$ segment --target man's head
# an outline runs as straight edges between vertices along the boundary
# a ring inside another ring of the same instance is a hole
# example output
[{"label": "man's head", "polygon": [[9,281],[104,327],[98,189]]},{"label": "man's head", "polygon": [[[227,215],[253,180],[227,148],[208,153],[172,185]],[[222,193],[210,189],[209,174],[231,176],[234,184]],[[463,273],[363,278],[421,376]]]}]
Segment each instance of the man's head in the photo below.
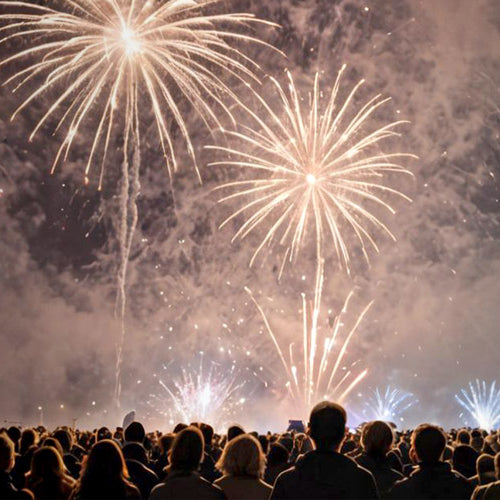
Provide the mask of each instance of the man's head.
[{"label": "man's head", "polygon": [[7,434],[3,433],[0,436],[0,472],[10,472],[14,465],[15,459],[15,450],[14,445],[12,441]]},{"label": "man's head", "polygon": [[440,462],[446,445],[446,438],[443,432],[439,427],[429,424],[422,424],[417,427],[412,434],[411,443],[411,455],[413,460],[417,462],[428,463]]},{"label": "man's head", "polygon": [[228,442],[240,435],[245,434],[244,430],[241,426],[237,425],[233,425],[228,428],[227,435],[227,440]]},{"label": "man's head", "polygon": [[108,439],[112,439],[112,435],[110,430],[106,427],[102,427],[97,430],[96,439],[98,441],[106,440]]},{"label": "man's head", "polygon": [[12,426],[8,428],[7,433],[8,436],[14,445],[15,449],[15,451],[17,451],[20,439],[22,434],[20,428],[16,426]]},{"label": "man's head", "polygon": [[315,443],[318,449],[329,449],[338,451],[345,436],[346,432],[346,427],[347,415],[345,409],[341,406],[335,403],[327,401],[323,401],[315,406],[311,411],[308,428],[308,432],[310,436]]},{"label": "man's head", "polygon": [[202,423],[200,423],[199,427],[203,435],[205,444],[206,447],[210,447],[212,444],[214,432],[214,430],[212,426],[208,424]]},{"label": "man's head", "polygon": [[134,421],[125,429],[124,434],[125,441],[130,442],[137,442],[143,444],[145,437],[145,430],[142,424],[139,422]]},{"label": "man's head", "polygon": [[363,429],[361,439],[361,443],[367,454],[374,455],[385,456],[391,448],[394,440],[394,436],[392,428],[385,422],[381,421],[374,421],[366,424]]},{"label": "man's head", "polygon": [[456,441],[460,444],[470,444],[471,438],[471,437],[469,433],[466,429],[462,429],[458,432]]},{"label": "man's head", "polygon": [[175,437],[169,455],[169,462],[168,471],[180,471],[189,472],[197,470],[203,458],[204,442],[203,435],[199,429],[191,425],[178,433]]},{"label": "man's head", "polygon": [[484,485],[489,483],[495,481],[495,472],[494,457],[486,453],[479,456],[476,462],[476,470],[478,477],[479,485]]}]

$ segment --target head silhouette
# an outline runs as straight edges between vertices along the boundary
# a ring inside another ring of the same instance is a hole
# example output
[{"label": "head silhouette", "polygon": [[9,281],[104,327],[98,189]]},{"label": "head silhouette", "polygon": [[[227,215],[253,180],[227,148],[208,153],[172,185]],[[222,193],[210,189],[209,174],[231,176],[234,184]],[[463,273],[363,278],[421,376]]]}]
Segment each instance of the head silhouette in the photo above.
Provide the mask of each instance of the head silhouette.
[{"label": "head silhouette", "polygon": [[268,467],[280,465],[288,463],[289,457],[289,453],[287,449],[282,445],[278,443],[275,443],[270,446],[269,452],[267,458]]},{"label": "head silhouette", "polygon": [[145,438],[145,430],[142,424],[139,422],[134,421],[125,429],[124,434],[125,441],[130,442],[134,442],[143,443]]},{"label": "head silhouette", "polygon": [[0,472],[10,472],[14,465],[15,461],[15,449],[14,444],[6,433],[0,433]]},{"label": "head silhouette", "polygon": [[128,472],[122,453],[118,445],[115,441],[105,439],[97,442],[91,449],[80,479],[78,498],[125,498],[126,492]]},{"label": "head silhouette", "polygon": [[95,444],[90,451],[86,464],[85,470],[85,474],[96,478],[101,477],[106,477],[112,480],[121,479],[128,476],[128,472],[125,463],[121,450],[115,442],[111,440],[102,440]]},{"label": "head silhouette", "polygon": [[190,426],[176,434],[169,454],[170,464],[168,468],[169,471],[174,471],[191,472],[197,470],[202,460],[204,451],[204,440],[201,432],[197,427]]},{"label": "head silhouette", "polygon": [[49,480],[58,478],[62,478],[65,474],[65,467],[61,456],[55,447],[48,446],[43,446],[34,452],[31,464],[31,480]]},{"label": "head silhouette", "polygon": [[442,430],[437,426],[429,424],[420,424],[414,431],[411,438],[412,446],[411,450],[414,460],[423,463],[434,463],[441,460],[446,444],[446,439]]},{"label": "head silhouette", "polygon": [[323,401],[315,406],[311,412],[309,422],[309,434],[319,450],[329,450],[338,451],[345,436],[347,416],[345,409],[341,406],[335,403],[327,401]]},{"label": "head silhouette", "polygon": [[243,428],[241,426],[237,425],[233,425],[228,428],[227,436],[227,440],[230,441],[240,435],[244,434],[245,432]]},{"label": "head silhouette", "polygon": [[54,431],[53,437],[59,441],[64,452],[68,452],[71,450],[72,444],[72,437],[69,431],[65,429],[58,429],[55,433]]},{"label": "head silhouette", "polygon": [[200,423],[199,426],[204,438],[205,446],[210,447],[212,444],[214,434],[214,430],[212,426],[208,424],[202,423]]},{"label": "head silhouette", "polygon": [[19,450],[20,454],[25,454],[31,446],[35,445],[37,441],[38,433],[33,429],[25,429],[22,433],[20,443],[20,448]]},{"label": "head silhouette", "polygon": [[456,441],[460,444],[470,444],[471,437],[469,433],[466,429],[462,429],[458,432]]},{"label": "head silhouette", "polygon": [[495,472],[494,457],[488,454],[483,454],[478,457],[476,464],[476,469],[480,486],[481,485],[484,485],[489,483],[495,481]]},{"label": "head silhouette", "polygon": [[386,423],[382,421],[374,421],[368,423],[364,426],[361,438],[361,443],[366,453],[370,455],[384,456],[388,453],[392,446],[394,438],[392,428]]},{"label": "head silhouette", "polygon": [[265,458],[260,443],[255,437],[248,434],[243,434],[231,440],[226,446],[220,459],[217,464],[217,468],[225,475],[232,476],[262,478],[265,467]]}]

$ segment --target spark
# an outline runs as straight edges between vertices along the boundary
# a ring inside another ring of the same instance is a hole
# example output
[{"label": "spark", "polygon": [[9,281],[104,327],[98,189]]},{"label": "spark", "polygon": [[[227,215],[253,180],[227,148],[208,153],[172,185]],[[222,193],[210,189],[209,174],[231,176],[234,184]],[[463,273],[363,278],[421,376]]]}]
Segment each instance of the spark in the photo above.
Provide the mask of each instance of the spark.
[{"label": "spark", "polygon": [[476,379],[474,384],[469,381],[469,392],[464,387],[459,394],[455,395],[457,401],[472,417],[477,425],[482,429],[490,431],[500,424],[500,389],[496,389],[496,381],[494,381],[488,386],[486,382]]},{"label": "spark", "polygon": [[303,417],[307,417],[312,406],[322,400],[332,398],[341,403],[368,373],[368,369],[358,372],[355,369],[357,362],[353,362],[347,368],[344,364],[348,348],[361,323],[372,305],[372,301],[365,307],[350,327],[346,329],[345,318],[354,292],[349,293],[340,312],[334,320],[332,326],[328,325],[327,332],[323,333],[319,322],[323,285],[323,262],[317,269],[316,286],[313,303],[308,303],[305,294],[302,294],[302,318],[303,330],[298,354],[296,351],[296,344],[293,340],[288,346],[283,346],[278,334],[274,330],[264,310],[255,298],[251,290],[246,289],[262,318],[265,326],[280,360],[286,379],[286,389],[293,404]]},{"label": "spark", "polygon": [[266,43],[233,29],[254,23],[273,25],[244,13],[205,13],[205,7],[221,4],[223,0],[166,0],[161,2],[128,0],[63,0],[40,6],[26,1],[1,0],[0,4],[6,11],[0,14],[0,45],[20,39],[25,42],[15,54],[0,60],[0,69],[13,64],[15,71],[4,83],[13,86],[13,93],[25,88],[29,93],[12,115],[12,119],[47,93],[51,101],[31,133],[30,140],[51,120],[55,120],[55,132],[63,135],[51,171],[67,160],[79,136],[91,136],[84,174],[85,184],[97,168],[99,176],[98,187],[102,188],[107,160],[115,137],[122,141],[122,151],[119,234],[120,250],[120,264],[117,276],[118,288],[116,309],[121,319],[121,331],[117,349],[115,400],[119,404],[125,325],[127,268],[138,217],[136,202],[140,192],[141,152],[145,125],[141,121],[145,109],[151,109],[153,127],[156,131],[170,178],[178,168],[174,145],[173,128],[178,129],[186,144],[188,154],[201,181],[194,150],[179,97],[189,103],[208,127],[220,126],[220,115],[226,115],[233,121],[231,111],[222,97],[227,97],[238,103],[241,101],[223,77],[238,81],[257,81],[258,65],[232,43]]},{"label": "spark", "polygon": [[398,419],[403,420],[402,414],[419,401],[414,399],[413,394],[390,386],[386,386],[385,390],[378,388],[375,389],[372,396],[367,399],[363,413],[368,419],[380,420],[388,422],[392,422]]},{"label": "spark", "polygon": [[203,354],[201,354],[199,366],[195,369],[182,369],[182,378],[174,379],[170,385],[160,379],[159,383],[166,393],[160,395],[156,394],[151,395],[161,413],[169,416],[172,421],[180,420],[186,423],[199,422],[208,422],[218,427],[224,426],[246,402],[246,398],[240,395],[245,383],[237,381],[238,374],[234,363],[228,371],[223,370],[218,364],[211,362],[207,370],[204,361]]},{"label": "spark", "polygon": [[221,223],[221,228],[245,215],[247,219],[239,226],[232,240],[243,239],[260,228],[264,235],[254,252],[250,262],[251,266],[264,249],[277,243],[284,249],[283,264],[294,261],[311,233],[315,242],[318,262],[330,254],[329,247],[335,248],[340,266],[349,272],[352,252],[346,236],[347,229],[353,233],[362,250],[365,259],[369,262],[368,246],[379,252],[374,232],[382,232],[395,239],[393,233],[366,205],[379,206],[394,215],[395,211],[385,198],[397,196],[410,201],[407,196],[385,183],[389,174],[413,174],[400,164],[401,160],[417,157],[407,153],[382,153],[379,146],[389,138],[400,137],[396,129],[407,121],[395,121],[375,130],[366,130],[374,113],[391,99],[377,95],[355,111],[353,102],[363,80],[356,84],[344,102],[340,102],[339,95],[343,66],[338,75],[329,97],[325,99],[317,73],[308,106],[304,104],[289,71],[287,92],[276,79],[271,78],[279,97],[280,109],[275,109],[261,96],[256,96],[262,108],[260,113],[248,111],[252,125],[242,126],[242,130],[224,131],[228,139],[236,141],[235,145],[207,147],[229,157],[210,164],[240,170],[247,177],[217,187],[230,193],[220,198],[219,203],[239,202],[237,209]]}]

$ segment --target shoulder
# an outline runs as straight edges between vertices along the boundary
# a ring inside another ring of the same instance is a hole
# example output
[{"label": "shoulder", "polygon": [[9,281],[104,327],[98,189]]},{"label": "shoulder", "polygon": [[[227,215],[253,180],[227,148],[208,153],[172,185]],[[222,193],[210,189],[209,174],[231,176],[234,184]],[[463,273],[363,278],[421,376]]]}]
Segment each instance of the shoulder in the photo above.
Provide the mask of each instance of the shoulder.
[{"label": "shoulder", "polygon": [[297,471],[296,466],[292,466],[279,474],[276,479],[276,482],[285,482],[291,480],[295,477],[297,476]]},{"label": "shoulder", "polygon": [[456,487],[460,489],[462,491],[469,496],[471,495],[474,490],[473,486],[468,479],[459,473],[453,470],[452,471]]},{"label": "shoulder", "polygon": [[167,485],[163,482],[154,487],[151,491],[150,496],[150,500],[158,499],[159,498],[164,498],[167,489]]},{"label": "shoulder", "polygon": [[412,478],[402,478],[402,479],[396,482],[390,491],[389,499],[390,498],[400,498],[403,492],[410,491],[414,488],[412,484],[413,482]]},{"label": "shoulder", "polygon": [[272,486],[268,484],[268,483],[261,479],[259,479],[258,482],[262,489],[266,489],[270,491],[272,490]]},{"label": "shoulder", "polygon": [[496,481],[496,482],[490,484],[486,486],[483,497],[481,497],[485,500],[494,500],[499,498],[500,496],[500,481]]},{"label": "shoulder", "polygon": [[63,486],[73,488],[76,484],[77,483],[75,479],[68,475],[64,475],[66,476],[63,476],[62,481]]},{"label": "shoulder", "polygon": [[359,463],[352,458],[341,455],[345,469],[350,475],[354,478],[365,481],[374,482],[374,478],[372,472],[362,464]]},{"label": "shoulder", "polygon": [[481,485],[483,486],[478,486],[474,489],[473,494],[471,498],[471,500],[481,500],[484,498],[484,494],[489,485]]},{"label": "shoulder", "polygon": [[202,478],[200,478],[202,482],[202,483],[207,491],[207,494],[210,490],[211,496],[214,499],[221,500],[226,498],[226,497],[221,487],[218,485],[213,484],[206,480]]},{"label": "shoulder", "polygon": [[129,482],[126,486],[126,498],[129,499],[141,499],[141,495],[139,489],[134,485],[130,483]]}]

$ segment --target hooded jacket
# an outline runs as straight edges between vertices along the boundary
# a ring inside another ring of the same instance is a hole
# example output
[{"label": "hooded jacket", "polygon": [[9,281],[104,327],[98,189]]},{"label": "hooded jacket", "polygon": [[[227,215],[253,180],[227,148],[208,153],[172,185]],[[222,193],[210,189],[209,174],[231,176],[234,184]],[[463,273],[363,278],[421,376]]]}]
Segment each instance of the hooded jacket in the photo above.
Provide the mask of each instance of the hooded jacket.
[{"label": "hooded jacket", "polygon": [[295,466],[279,475],[274,486],[271,500],[289,499],[306,500],[340,499],[347,500],[378,499],[379,497],[376,485],[372,474],[356,464],[354,460],[336,452],[315,450],[304,455],[298,460]]}]

